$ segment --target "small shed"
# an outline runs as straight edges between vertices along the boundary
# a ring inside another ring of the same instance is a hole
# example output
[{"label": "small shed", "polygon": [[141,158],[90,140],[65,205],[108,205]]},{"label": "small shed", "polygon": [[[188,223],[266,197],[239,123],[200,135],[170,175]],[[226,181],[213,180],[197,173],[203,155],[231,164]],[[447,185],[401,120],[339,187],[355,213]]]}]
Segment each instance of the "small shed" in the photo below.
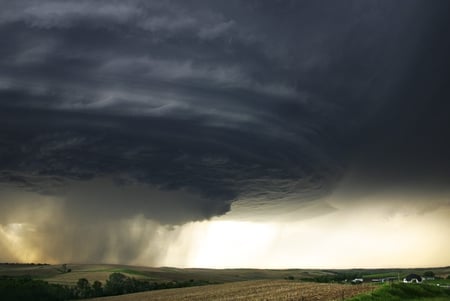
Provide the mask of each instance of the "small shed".
[{"label": "small shed", "polygon": [[414,274],[409,274],[403,279],[403,283],[421,283],[423,279],[420,275]]}]

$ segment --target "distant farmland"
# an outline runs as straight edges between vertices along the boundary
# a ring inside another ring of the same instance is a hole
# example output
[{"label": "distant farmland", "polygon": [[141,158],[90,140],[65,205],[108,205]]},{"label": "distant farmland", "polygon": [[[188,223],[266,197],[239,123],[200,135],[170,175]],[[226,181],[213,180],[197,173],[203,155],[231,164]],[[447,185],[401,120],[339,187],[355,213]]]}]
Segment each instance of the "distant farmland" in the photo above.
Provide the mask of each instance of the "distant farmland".
[{"label": "distant farmland", "polygon": [[205,280],[215,283],[237,282],[247,280],[260,280],[269,279],[280,280],[289,277],[295,276],[295,279],[334,275],[333,273],[319,270],[304,270],[300,269],[280,270],[256,269],[183,269],[167,267],[158,267],[160,268],[121,265],[101,264],[72,264],[66,265],[72,272],[65,272],[61,271],[61,265],[22,265],[0,264],[0,275],[11,276],[30,276],[35,279],[45,280],[51,283],[55,283],[67,285],[76,285],[79,278],[85,278],[91,282],[97,280],[104,283],[111,273],[118,272],[130,277],[159,283],[164,282],[198,280]]},{"label": "distant farmland", "polygon": [[236,300],[255,301],[288,301],[292,300],[305,301],[315,301],[340,300],[373,290],[375,286],[369,285],[352,285],[297,282],[283,280],[256,280],[205,286],[162,290],[93,299],[90,300],[107,301],[211,301],[232,301]]},{"label": "distant farmland", "polygon": [[[448,300],[447,291],[437,290],[440,283],[442,290],[449,284],[450,267],[409,269],[358,269],[336,270],[290,269],[281,270],[259,269],[218,269],[155,267],[103,264],[64,264],[60,265],[0,263],[0,292],[1,300],[36,300],[36,291],[29,284],[33,281],[45,281],[42,287],[52,288],[46,296],[54,296],[56,286],[64,286],[64,294],[58,293],[59,300],[71,300],[96,296],[109,296],[121,293],[130,293],[125,295],[96,299],[105,301],[122,300],[188,301],[267,300],[296,301],[345,300],[361,293],[369,293],[355,298],[359,300],[385,301],[390,300],[412,300],[421,291],[410,293],[411,289],[424,288],[423,296],[435,298],[426,300]],[[408,284],[396,286],[397,282],[410,273],[425,274],[426,272],[435,274],[435,280],[427,280],[426,284],[417,286]],[[114,292],[106,285],[112,276],[119,273],[123,277],[116,290],[121,292]],[[365,285],[352,285],[348,283],[354,278],[364,278]],[[385,277],[394,277],[394,282],[383,286],[379,280]],[[398,289],[404,298],[384,298],[384,296],[391,295],[399,296]],[[100,283],[101,290],[94,290],[94,282]],[[27,292],[30,298],[18,298]],[[7,291],[15,298],[7,298]],[[82,288],[78,280],[84,280]],[[378,284],[372,284],[372,280],[377,280]],[[25,282],[20,279],[31,279]],[[11,284],[15,285],[13,290]]]}]

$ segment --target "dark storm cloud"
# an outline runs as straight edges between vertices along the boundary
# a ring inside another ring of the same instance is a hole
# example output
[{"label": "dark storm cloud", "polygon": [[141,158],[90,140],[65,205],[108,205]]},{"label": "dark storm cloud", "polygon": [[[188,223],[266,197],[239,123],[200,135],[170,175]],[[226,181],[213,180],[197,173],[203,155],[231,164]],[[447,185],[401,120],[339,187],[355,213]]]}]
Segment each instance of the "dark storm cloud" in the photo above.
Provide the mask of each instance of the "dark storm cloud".
[{"label": "dark storm cloud", "polygon": [[[2,42],[0,53],[0,179],[40,193],[62,194],[69,181],[95,181],[99,178],[113,178],[117,186],[137,188],[132,199],[122,202],[108,193],[93,193],[103,208],[110,199],[112,216],[137,214],[170,223],[206,218],[227,212],[232,201],[240,199],[255,200],[255,204],[285,200],[290,203],[311,200],[328,193],[350,165],[362,181],[382,182],[386,177],[408,182],[417,174],[426,180],[446,182],[448,169],[448,104],[444,101],[448,96],[448,26],[445,14],[447,2],[411,1],[407,4],[373,1],[232,1],[228,2],[136,1],[15,1],[1,4],[0,35]],[[68,198],[68,206],[76,212],[84,210],[76,204],[94,204],[92,197]],[[99,212],[99,207],[93,206],[91,212]]]}]

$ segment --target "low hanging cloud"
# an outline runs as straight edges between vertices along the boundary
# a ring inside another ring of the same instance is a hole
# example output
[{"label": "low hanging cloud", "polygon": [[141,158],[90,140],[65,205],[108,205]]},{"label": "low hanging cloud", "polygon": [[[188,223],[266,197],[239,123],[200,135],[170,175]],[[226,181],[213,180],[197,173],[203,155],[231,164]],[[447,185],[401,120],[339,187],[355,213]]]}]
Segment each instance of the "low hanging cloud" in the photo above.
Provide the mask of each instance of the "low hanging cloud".
[{"label": "low hanging cloud", "polygon": [[[102,255],[114,239],[126,240],[130,233],[121,233],[115,222],[129,230],[136,221],[143,230],[137,236],[154,237],[159,229],[192,221],[199,221],[230,213],[241,218],[267,217],[298,212],[305,219],[339,210],[325,199],[335,191],[352,191],[355,200],[398,183],[400,193],[414,187],[425,192],[448,186],[450,163],[448,84],[450,47],[446,34],[449,24],[445,13],[449,4],[444,1],[411,1],[407,4],[352,1],[336,2],[270,1],[191,1],[97,1],[46,1],[17,1],[0,4],[0,181],[10,189],[30,193],[33,199],[52,198],[47,211],[62,217],[51,223],[46,219],[34,221],[44,242],[57,235],[58,226],[66,219],[80,226],[82,221],[96,225],[92,238],[106,231],[105,240],[90,248],[85,258],[120,261],[139,257],[139,254],[112,254],[109,258]],[[0,223],[7,233],[14,223],[25,224],[34,202],[21,203],[3,193],[0,203],[10,213],[1,215]],[[59,248],[87,229],[73,226],[44,252],[57,256]],[[6,245],[0,244],[0,254],[9,254]],[[143,248],[146,243],[136,238],[136,244]]]}]

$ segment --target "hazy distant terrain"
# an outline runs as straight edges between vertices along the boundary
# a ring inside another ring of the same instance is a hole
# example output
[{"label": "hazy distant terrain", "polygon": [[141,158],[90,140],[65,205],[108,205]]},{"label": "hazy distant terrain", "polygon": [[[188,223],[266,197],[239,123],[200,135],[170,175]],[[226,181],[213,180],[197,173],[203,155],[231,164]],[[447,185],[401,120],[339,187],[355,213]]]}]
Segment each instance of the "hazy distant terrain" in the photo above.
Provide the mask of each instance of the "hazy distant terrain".
[{"label": "hazy distant terrain", "polygon": [[73,285],[81,278],[85,278],[90,281],[96,281],[105,282],[109,275],[113,273],[121,273],[129,277],[157,282],[196,280],[206,280],[212,283],[223,283],[249,280],[280,279],[292,278],[297,280],[302,279],[309,279],[314,280],[321,277],[325,281],[325,277],[333,277],[339,274],[356,274],[360,275],[364,278],[403,277],[410,273],[417,273],[422,274],[426,271],[432,271],[443,278],[450,274],[450,267],[413,269],[350,269],[346,270],[294,269],[213,269],[188,268],[186,269],[169,267],[151,267],[105,264],[68,264],[67,268],[71,270],[70,272],[63,272],[60,265],[26,265],[0,264],[0,276],[28,276],[54,283]]},{"label": "hazy distant terrain", "polygon": [[247,280],[274,279],[282,279],[292,276],[300,278],[304,278],[331,275],[331,272],[316,270],[306,270],[294,269],[290,270],[240,269],[198,269],[194,268],[184,269],[168,267],[158,267],[160,268],[121,265],[99,264],[80,264],[68,265],[72,272],[61,272],[61,265],[6,265],[4,264],[0,266],[0,275],[15,276],[22,276],[29,275],[34,278],[45,280],[51,283],[69,284],[75,284],[79,278],[85,278],[91,281],[99,280],[104,283],[110,274],[116,272],[121,273],[127,276],[158,282],[194,280],[206,280],[216,283],[233,282]]}]

